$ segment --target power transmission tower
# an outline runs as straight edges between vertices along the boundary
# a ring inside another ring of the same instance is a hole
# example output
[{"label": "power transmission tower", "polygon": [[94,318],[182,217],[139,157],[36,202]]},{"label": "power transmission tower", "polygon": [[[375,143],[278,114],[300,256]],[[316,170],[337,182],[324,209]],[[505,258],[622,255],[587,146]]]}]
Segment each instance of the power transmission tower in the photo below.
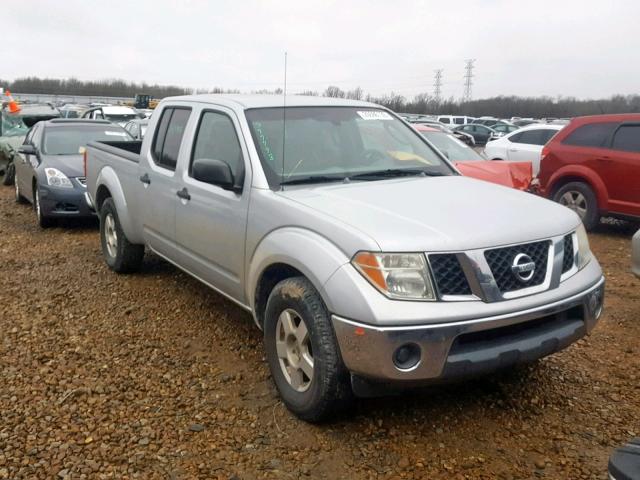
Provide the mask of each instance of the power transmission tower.
[{"label": "power transmission tower", "polygon": [[465,84],[463,98],[463,102],[469,102],[472,98],[473,74],[473,70],[475,66],[474,64],[476,60],[474,59],[469,59],[465,61],[465,76],[464,74]]},{"label": "power transmission tower", "polygon": [[442,83],[442,77],[443,69],[436,69],[438,70],[434,70],[435,74],[434,79],[434,98],[437,103],[441,103]]}]

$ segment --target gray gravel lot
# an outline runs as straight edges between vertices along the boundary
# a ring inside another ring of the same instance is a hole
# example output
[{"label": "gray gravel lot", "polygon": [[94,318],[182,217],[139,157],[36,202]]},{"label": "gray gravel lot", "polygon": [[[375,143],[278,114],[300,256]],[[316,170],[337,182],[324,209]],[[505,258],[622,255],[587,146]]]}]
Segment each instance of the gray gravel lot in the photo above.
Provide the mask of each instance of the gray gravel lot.
[{"label": "gray gravel lot", "polygon": [[297,420],[282,406],[271,383],[258,330],[246,313],[160,259],[147,254],[142,273],[122,277],[108,271],[101,258],[95,223],[71,224],[45,231],[38,229],[30,207],[14,204],[11,188],[0,189],[0,335],[0,479],[64,478],[255,479],[259,478],[452,479],[605,478],[607,456],[613,447],[640,432],[640,321],[640,282],[628,272],[630,230],[610,225],[590,237],[608,278],[607,312],[592,336],[535,365],[459,385],[435,387],[399,397],[361,401],[351,416],[326,425],[312,426]]}]

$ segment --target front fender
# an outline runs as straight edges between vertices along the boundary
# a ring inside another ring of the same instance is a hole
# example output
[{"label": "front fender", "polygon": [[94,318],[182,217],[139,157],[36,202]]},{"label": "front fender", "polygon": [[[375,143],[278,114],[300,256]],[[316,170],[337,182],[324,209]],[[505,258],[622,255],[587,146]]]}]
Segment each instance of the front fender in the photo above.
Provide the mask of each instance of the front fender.
[{"label": "front fender", "polygon": [[552,174],[548,183],[547,196],[551,197],[552,193],[563,183],[565,179],[571,179],[569,181],[573,181],[572,179],[580,179],[591,186],[596,196],[600,210],[608,210],[608,204],[609,198],[606,186],[600,177],[591,169],[582,165],[565,165]]},{"label": "front fender", "polygon": [[280,263],[288,265],[300,271],[314,286],[322,296],[328,309],[333,310],[332,299],[323,294],[323,287],[333,273],[350,260],[347,255],[328,239],[315,232],[296,227],[286,227],[271,232],[263,238],[256,248],[249,263],[247,275],[246,297],[255,315],[255,293],[262,274],[269,266]]},{"label": "front fender", "polygon": [[126,197],[119,178],[114,169],[109,166],[105,166],[100,172],[96,181],[96,187],[93,200],[95,204],[97,199],[95,197],[101,186],[107,187],[115,204],[119,220],[124,233],[129,242],[136,244],[143,244],[144,240],[142,234],[133,221]]}]

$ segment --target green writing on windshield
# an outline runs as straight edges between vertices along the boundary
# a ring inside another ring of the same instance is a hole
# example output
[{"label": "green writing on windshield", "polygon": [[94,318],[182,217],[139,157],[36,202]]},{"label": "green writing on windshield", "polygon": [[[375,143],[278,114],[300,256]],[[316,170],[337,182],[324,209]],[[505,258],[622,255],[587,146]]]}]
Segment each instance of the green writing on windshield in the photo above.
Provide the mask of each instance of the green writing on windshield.
[{"label": "green writing on windshield", "polygon": [[254,122],[254,126],[259,142],[262,155],[270,162],[273,163],[275,162],[275,156],[272,151],[269,145],[269,142],[267,137],[264,133],[262,128],[262,124],[259,122]]}]

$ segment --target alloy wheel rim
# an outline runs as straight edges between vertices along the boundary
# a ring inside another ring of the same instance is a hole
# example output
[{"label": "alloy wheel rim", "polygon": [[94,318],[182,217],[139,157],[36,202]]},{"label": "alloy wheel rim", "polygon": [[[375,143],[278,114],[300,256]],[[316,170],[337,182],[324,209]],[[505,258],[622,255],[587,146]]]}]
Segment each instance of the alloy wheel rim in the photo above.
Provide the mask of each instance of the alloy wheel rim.
[{"label": "alloy wheel rim", "polygon": [[36,186],[35,193],[35,199],[36,213],[39,220],[41,217],[41,211],[40,198],[39,193],[37,188]]},{"label": "alloy wheel rim", "polygon": [[279,315],[276,327],[276,349],[280,367],[285,379],[294,390],[301,393],[309,389],[314,377],[314,361],[309,332],[303,319],[294,309],[286,309]]},{"label": "alloy wheel rim", "polygon": [[113,216],[110,212],[105,219],[105,237],[107,250],[109,255],[113,258],[115,258],[117,254],[117,250],[118,240],[117,233],[115,227],[115,221]]},{"label": "alloy wheel rim", "polygon": [[586,199],[583,194],[577,191],[568,191],[561,196],[560,200],[560,204],[564,205],[577,213],[582,220],[586,216],[587,210],[587,203]]}]

